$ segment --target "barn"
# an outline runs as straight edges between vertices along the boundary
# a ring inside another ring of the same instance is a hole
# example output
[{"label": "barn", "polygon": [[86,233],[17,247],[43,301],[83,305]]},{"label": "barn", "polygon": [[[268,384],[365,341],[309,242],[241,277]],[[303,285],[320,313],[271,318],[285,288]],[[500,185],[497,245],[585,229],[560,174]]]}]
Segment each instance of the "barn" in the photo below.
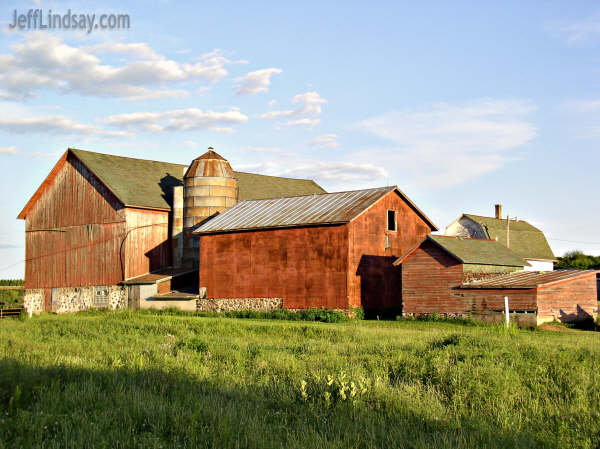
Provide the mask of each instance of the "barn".
[{"label": "barn", "polygon": [[398,271],[392,265],[398,256],[438,228],[397,186],[371,189],[273,199],[243,201],[201,225],[195,232],[200,237],[200,282],[206,289],[206,299],[199,301],[199,309],[225,310],[231,307],[254,308],[265,308],[279,305],[291,309],[318,307],[345,309],[361,307],[368,311],[400,305],[401,281]]},{"label": "barn", "polygon": [[161,291],[165,292],[187,280],[192,272],[197,280],[197,247],[195,240],[186,238],[197,223],[241,200],[324,193],[323,189],[311,180],[284,178],[232,171],[228,162],[211,149],[188,165],[123,157],[68,148],[17,217],[25,221],[25,305],[29,310],[64,312],[82,310],[93,306],[119,308]]},{"label": "barn", "polygon": [[552,320],[573,321],[597,315],[595,271],[523,271],[529,263],[520,256],[495,240],[430,235],[394,262],[402,273],[402,314],[408,316],[435,313],[450,316],[470,316],[489,321],[501,321],[504,308],[504,297],[509,297],[509,306],[517,321],[534,325]]}]

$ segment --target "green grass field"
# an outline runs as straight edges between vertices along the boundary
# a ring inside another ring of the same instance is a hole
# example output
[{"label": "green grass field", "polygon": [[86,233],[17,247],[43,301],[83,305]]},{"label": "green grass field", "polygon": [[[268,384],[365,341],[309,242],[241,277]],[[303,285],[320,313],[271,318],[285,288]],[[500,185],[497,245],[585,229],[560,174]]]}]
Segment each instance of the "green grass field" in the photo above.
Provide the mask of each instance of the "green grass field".
[{"label": "green grass field", "polygon": [[43,315],[29,319],[0,320],[0,447],[141,448],[179,447],[200,448],[362,448],[413,447],[417,448],[532,447],[600,448],[600,333],[564,329],[558,332],[517,330],[436,322],[351,321],[339,324],[200,317],[123,311],[118,313],[92,312],[73,315]]}]

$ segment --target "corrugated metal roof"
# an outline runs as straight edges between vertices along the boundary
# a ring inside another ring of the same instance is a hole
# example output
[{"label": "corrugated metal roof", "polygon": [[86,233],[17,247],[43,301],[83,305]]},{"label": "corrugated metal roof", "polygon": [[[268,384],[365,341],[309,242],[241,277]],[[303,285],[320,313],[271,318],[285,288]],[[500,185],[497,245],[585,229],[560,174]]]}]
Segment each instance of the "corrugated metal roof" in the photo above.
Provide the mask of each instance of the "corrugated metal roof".
[{"label": "corrugated metal roof", "polygon": [[[509,220],[510,244],[510,249],[514,252],[525,258],[531,259],[554,260],[555,257],[542,231],[524,220]],[[465,217],[479,224],[490,239],[498,239],[499,243],[506,246],[507,223],[506,219],[499,219],[492,217],[479,216],[468,214],[464,214]]]},{"label": "corrugated metal roof", "polygon": [[486,288],[501,289],[529,289],[562,281],[569,280],[584,276],[593,275],[599,271],[593,270],[556,270],[547,272],[527,271],[517,272],[468,283],[462,284],[461,288],[474,289],[482,289]]},{"label": "corrugated metal roof", "polygon": [[378,200],[397,187],[384,187],[371,189],[284,198],[249,201],[243,201],[203,224],[197,229],[196,233],[209,233],[270,228],[277,228],[298,226],[347,223],[357,216]]},{"label": "corrugated metal roof", "polygon": [[426,237],[438,245],[462,262],[468,264],[477,264],[522,267],[529,265],[524,259],[496,241],[494,240],[475,239],[436,235],[431,235]]}]

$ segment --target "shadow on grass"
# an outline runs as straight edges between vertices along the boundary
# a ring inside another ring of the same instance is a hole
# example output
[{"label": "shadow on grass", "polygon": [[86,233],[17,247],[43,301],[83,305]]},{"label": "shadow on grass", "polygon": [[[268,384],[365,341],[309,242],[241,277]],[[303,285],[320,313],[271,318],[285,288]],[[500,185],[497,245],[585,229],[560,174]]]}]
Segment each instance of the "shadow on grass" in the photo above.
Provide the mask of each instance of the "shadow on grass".
[{"label": "shadow on grass", "polygon": [[192,448],[269,447],[303,448],[396,447],[540,447],[546,445],[529,435],[500,431],[487,423],[430,419],[408,406],[383,398],[369,398],[357,405],[343,403],[328,407],[304,401],[296,387],[275,381],[268,386],[227,384],[224,380],[199,380],[180,371],[168,372],[155,368],[84,369],[61,366],[37,368],[12,359],[0,360],[0,409],[4,421],[0,427],[0,447],[188,447]]}]

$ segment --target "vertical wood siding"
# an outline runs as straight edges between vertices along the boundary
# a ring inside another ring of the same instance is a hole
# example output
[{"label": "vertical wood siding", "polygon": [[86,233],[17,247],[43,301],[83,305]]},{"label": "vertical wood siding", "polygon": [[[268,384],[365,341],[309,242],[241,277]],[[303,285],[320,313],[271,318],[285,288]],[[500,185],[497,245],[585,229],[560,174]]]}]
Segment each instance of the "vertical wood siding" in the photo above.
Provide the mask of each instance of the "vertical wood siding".
[{"label": "vertical wood siding", "polygon": [[25,288],[47,288],[69,286],[102,285],[117,283],[122,279],[119,256],[120,241],[126,226],[123,207],[110,191],[73,156],[69,156],[65,163],[27,214],[26,221],[26,252]]},{"label": "vertical wood siding", "polygon": [[125,277],[130,278],[169,266],[172,258],[169,234],[169,212],[127,208],[125,212],[128,230],[125,240],[123,257],[125,262]]}]

